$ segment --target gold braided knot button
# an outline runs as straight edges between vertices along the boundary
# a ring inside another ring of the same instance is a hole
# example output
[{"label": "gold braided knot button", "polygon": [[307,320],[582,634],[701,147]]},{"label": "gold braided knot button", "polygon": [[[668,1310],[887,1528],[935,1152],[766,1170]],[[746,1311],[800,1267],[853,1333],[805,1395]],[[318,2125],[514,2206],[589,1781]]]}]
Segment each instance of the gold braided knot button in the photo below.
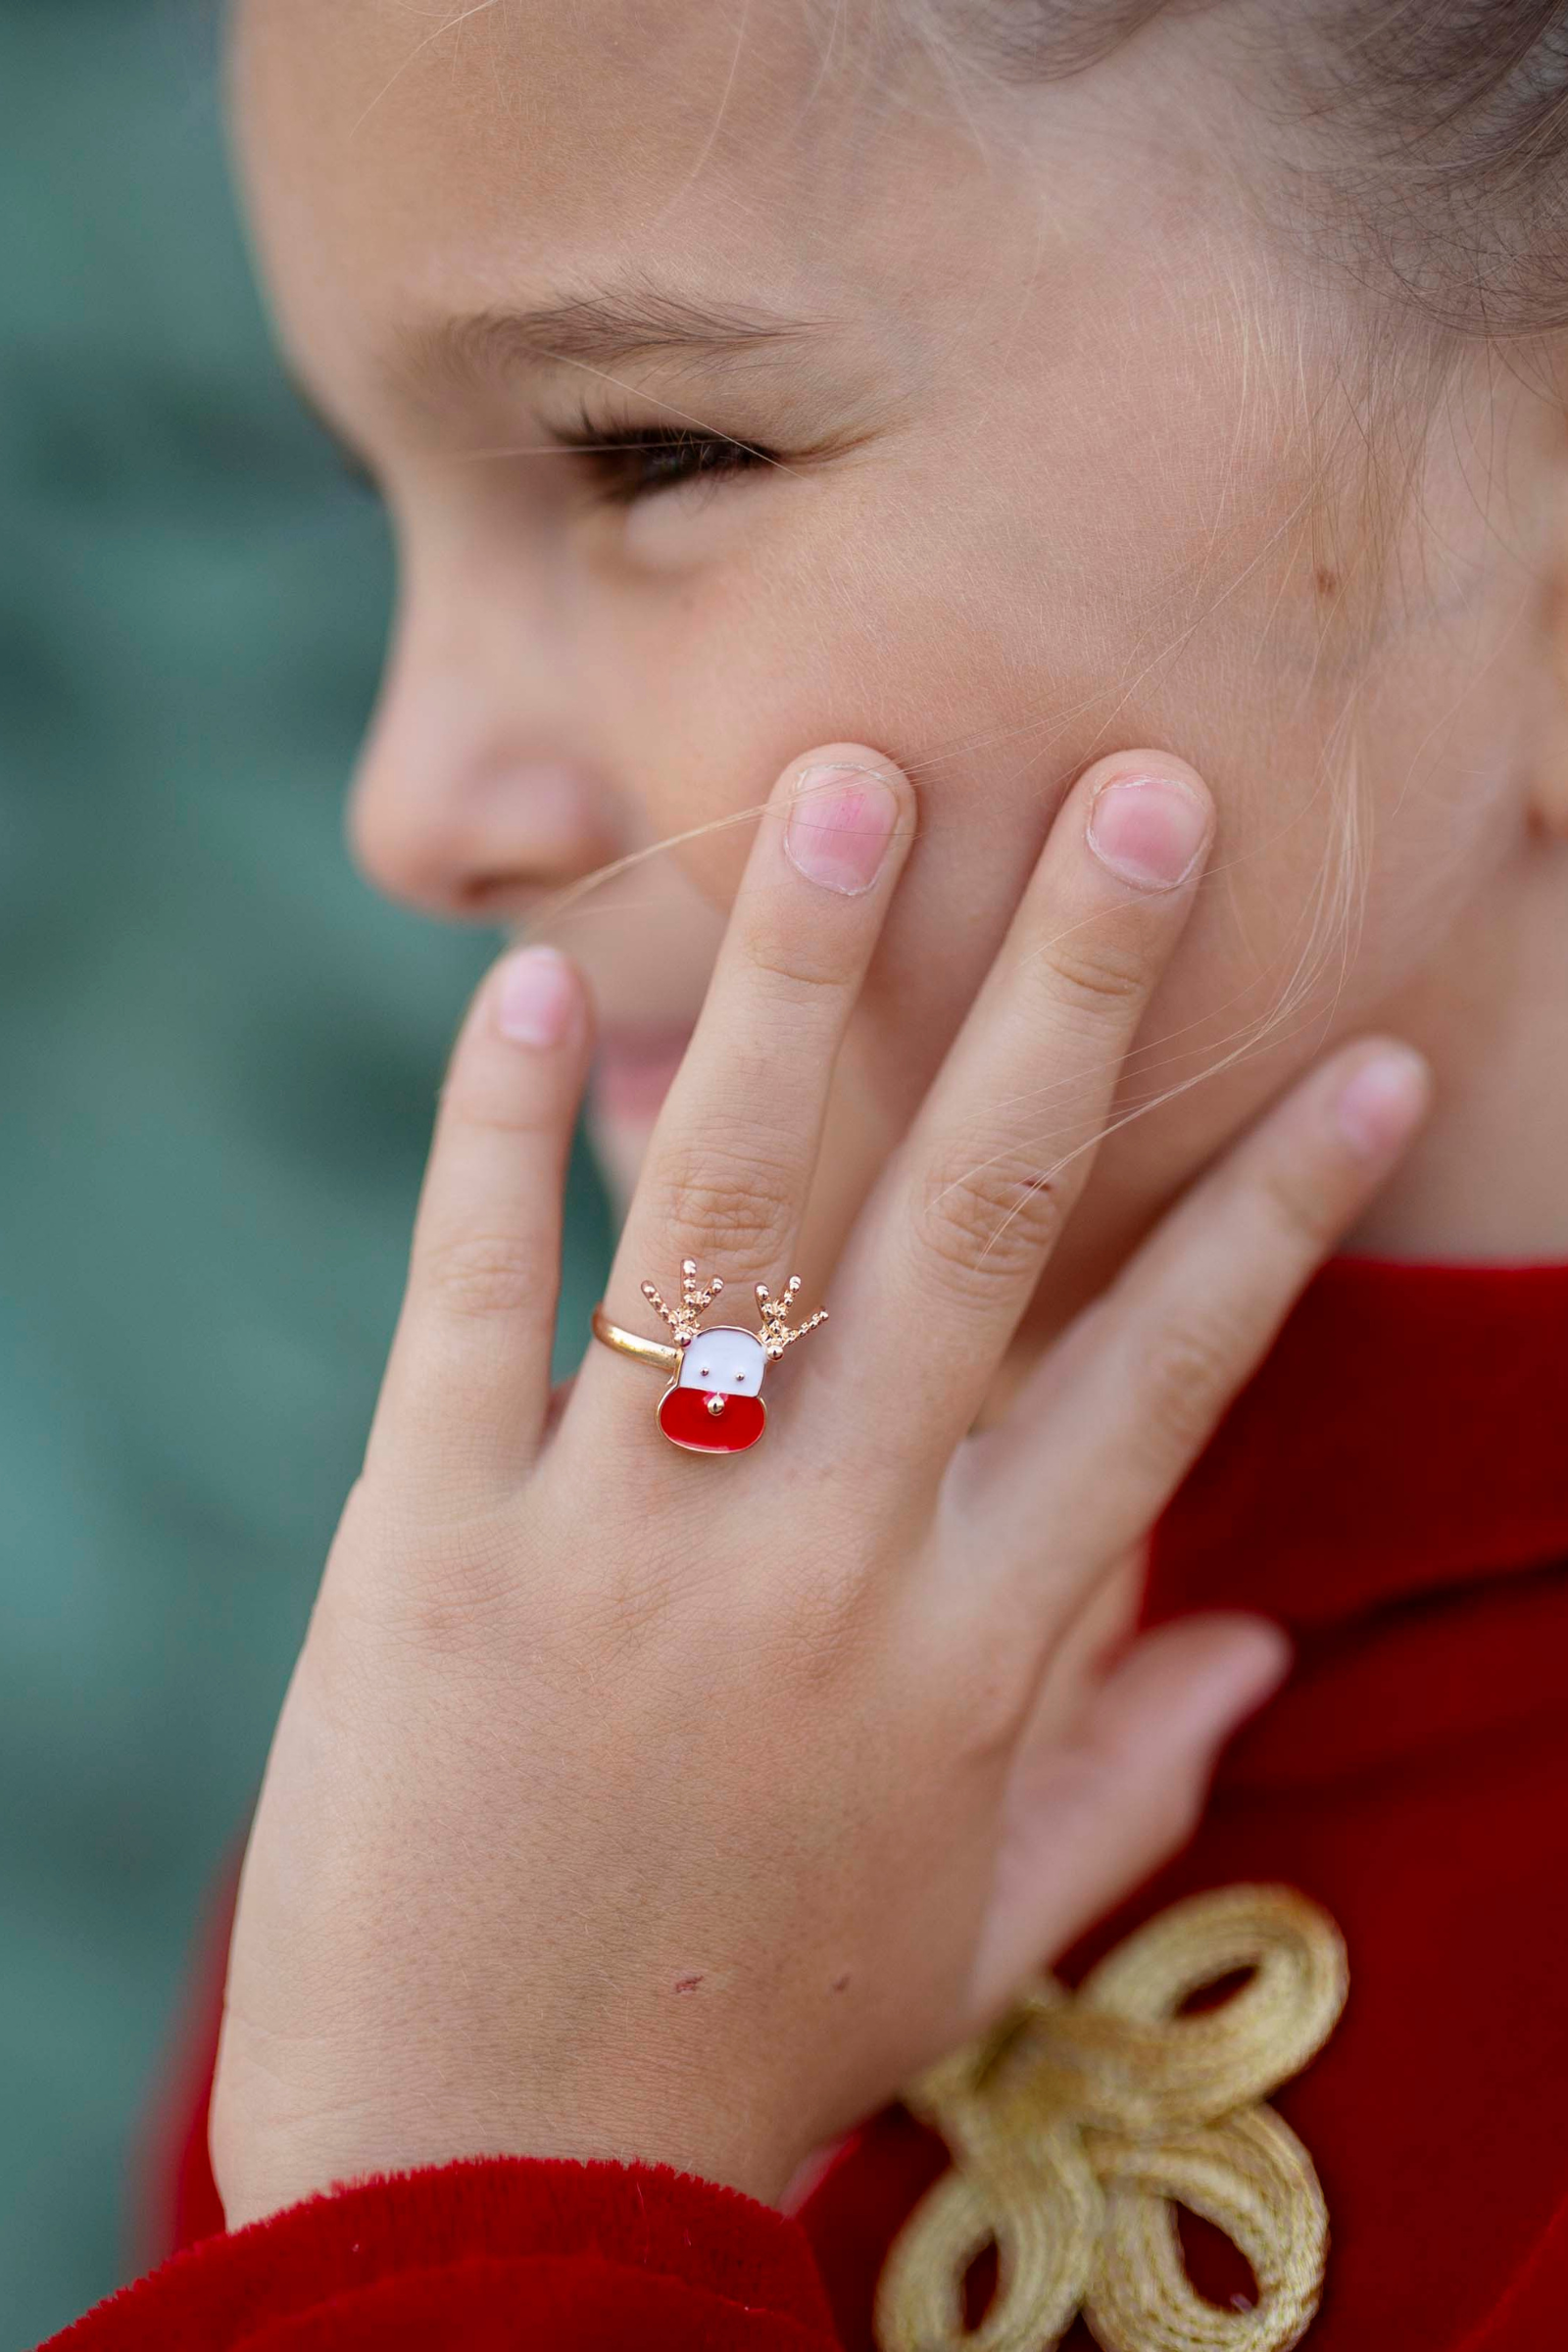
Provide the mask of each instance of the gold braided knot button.
[{"label": "gold braided knot button", "polygon": [[[1103,2352],[1288,2352],[1309,2328],[1321,2291],[1328,2242],[1328,2215],[1308,2153],[1262,2097],[1309,2062],[1337,2025],[1348,1986],[1345,1945],[1331,1918],[1287,1886],[1239,1886],[1179,1902],[1134,1933],[1070,1992],[1048,1975],[1032,1979],[1000,2026],[929,2071],[904,2094],[906,2105],[945,2138],[954,2164],[911,2215],[888,2255],[877,2289],[874,2329],[881,2352],[1051,2352],[1080,2313]],[[1222,2230],[1248,2258],[1259,2294],[1251,2309],[1221,2311],[1195,2293],[1183,2263],[1174,2208],[1179,2203]],[[995,2241],[998,2288],[980,2328],[964,2328],[964,2279],[975,2258]],[[1243,1970],[1250,1979],[1221,2006],[1179,2014],[1200,1988]]]}]

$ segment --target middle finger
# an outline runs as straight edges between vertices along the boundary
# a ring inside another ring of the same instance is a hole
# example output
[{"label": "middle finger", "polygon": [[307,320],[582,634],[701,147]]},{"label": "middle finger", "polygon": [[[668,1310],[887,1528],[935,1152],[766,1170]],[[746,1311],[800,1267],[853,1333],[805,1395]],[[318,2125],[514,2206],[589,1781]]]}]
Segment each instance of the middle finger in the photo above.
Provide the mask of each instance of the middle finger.
[{"label": "middle finger", "polygon": [[[764,812],[696,1031],[660,1116],[607,1287],[609,1313],[634,1328],[657,1327],[637,1292],[650,1277],[667,1302],[679,1302],[683,1260],[696,1259],[704,1286],[717,1272],[733,1289],[707,1323],[756,1322],[750,1283],[764,1279],[776,1295],[794,1269],[790,1262],[817,1154],[835,1059],[914,830],[912,788],[892,761],[863,746],[839,744],[808,755],[786,769]],[[632,1376],[593,1350],[578,1386],[586,1396]]]}]

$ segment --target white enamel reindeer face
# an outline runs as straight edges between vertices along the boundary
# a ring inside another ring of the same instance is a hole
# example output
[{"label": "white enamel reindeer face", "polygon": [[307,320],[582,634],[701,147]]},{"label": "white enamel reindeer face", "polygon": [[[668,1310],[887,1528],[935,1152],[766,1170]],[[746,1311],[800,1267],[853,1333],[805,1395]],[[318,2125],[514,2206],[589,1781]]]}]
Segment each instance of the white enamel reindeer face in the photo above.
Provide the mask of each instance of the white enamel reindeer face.
[{"label": "white enamel reindeer face", "polygon": [[760,1337],[737,1327],[719,1326],[700,1330],[684,1350],[677,1383],[684,1388],[754,1396],[759,1395],[767,1359]]},{"label": "white enamel reindeer face", "polygon": [[710,1454],[742,1452],[757,1443],[766,1422],[766,1409],[760,1395],[766,1366],[827,1317],[822,1309],[795,1328],[787,1320],[801,1286],[799,1276],[791,1277],[781,1298],[773,1298],[765,1285],[756,1285],[760,1326],[755,1332],[727,1324],[705,1328],[700,1317],[724,1287],[718,1276],[702,1286],[695,1259],[682,1260],[682,1293],[679,1305],[669,1305],[651,1282],[642,1284],[643,1295],[670,1329],[678,1354],[675,1374],[659,1406],[659,1424],[666,1439],[685,1450]]}]

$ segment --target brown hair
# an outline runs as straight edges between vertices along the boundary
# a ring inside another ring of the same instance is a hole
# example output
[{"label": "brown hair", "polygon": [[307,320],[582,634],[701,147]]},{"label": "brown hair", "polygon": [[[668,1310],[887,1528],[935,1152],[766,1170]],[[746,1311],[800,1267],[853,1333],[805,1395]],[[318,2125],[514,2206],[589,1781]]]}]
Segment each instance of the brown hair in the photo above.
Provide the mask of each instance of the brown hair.
[{"label": "brown hair", "polygon": [[1059,79],[1089,68],[1172,11],[1234,21],[1262,103],[1316,136],[1322,159],[1294,193],[1352,266],[1385,283],[1452,332],[1484,337],[1541,334],[1568,324],[1568,0],[936,0],[935,13],[986,70],[1008,81]]}]

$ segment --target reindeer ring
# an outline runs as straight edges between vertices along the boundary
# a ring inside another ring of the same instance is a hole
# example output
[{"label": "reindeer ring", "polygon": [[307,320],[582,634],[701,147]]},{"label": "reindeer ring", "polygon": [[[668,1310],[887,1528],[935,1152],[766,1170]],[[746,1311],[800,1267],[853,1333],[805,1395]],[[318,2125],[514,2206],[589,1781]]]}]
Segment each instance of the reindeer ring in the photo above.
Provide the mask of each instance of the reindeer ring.
[{"label": "reindeer ring", "polygon": [[760,1321],[756,1332],[732,1325],[701,1326],[700,1317],[725,1287],[718,1276],[699,1289],[696,1260],[689,1258],[682,1263],[682,1299],[671,1309],[651,1283],[642,1284],[643,1295],[671,1330],[673,1345],[652,1340],[616,1327],[598,1306],[591,1319],[594,1336],[605,1346],[672,1376],[658,1408],[658,1425],[672,1445],[703,1454],[736,1453],[755,1445],[765,1427],[766,1411],[760,1393],[766,1364],[828,1317],[821,1309],[793,1329],[786,1320],[802,1284],[799,1275],[790,1277],[782,1297],[774,1299],[765,1284],[755,1286]]}]

